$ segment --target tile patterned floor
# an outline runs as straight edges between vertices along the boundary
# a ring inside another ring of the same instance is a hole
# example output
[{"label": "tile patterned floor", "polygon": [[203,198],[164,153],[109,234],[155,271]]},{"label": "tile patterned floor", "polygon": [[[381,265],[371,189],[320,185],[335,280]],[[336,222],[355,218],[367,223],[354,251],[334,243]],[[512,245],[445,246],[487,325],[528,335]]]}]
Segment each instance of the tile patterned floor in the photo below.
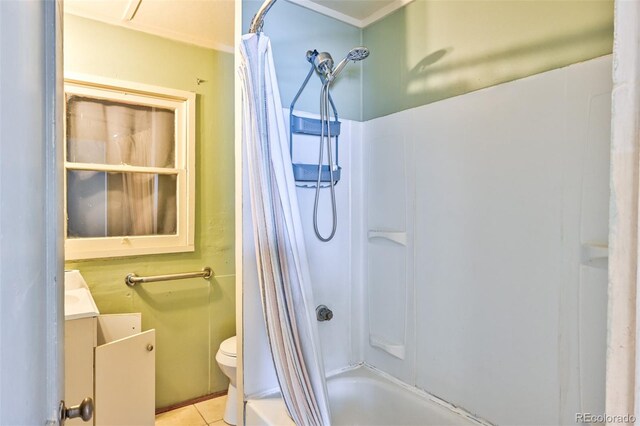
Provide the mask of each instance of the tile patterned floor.
[{"label": "tile patterned floor", "polygon": [[157,415],[155,419],[155,426],[228,426],[223,420],[222,421],[227,395],[201,402]]}]

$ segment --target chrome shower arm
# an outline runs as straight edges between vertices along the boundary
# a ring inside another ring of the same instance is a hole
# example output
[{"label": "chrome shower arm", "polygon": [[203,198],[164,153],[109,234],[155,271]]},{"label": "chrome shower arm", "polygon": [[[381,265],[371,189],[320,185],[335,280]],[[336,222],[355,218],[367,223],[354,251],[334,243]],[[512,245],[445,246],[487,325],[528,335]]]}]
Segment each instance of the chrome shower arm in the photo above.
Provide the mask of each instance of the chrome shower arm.
[{"label": "chrome shower arm", "polygon": [[265,16],[269,10],[277,0],[265,0],[257,12],[254,16],[251,22],[249,29],[249,33],[256,33],[261,31],[264,21]]}]

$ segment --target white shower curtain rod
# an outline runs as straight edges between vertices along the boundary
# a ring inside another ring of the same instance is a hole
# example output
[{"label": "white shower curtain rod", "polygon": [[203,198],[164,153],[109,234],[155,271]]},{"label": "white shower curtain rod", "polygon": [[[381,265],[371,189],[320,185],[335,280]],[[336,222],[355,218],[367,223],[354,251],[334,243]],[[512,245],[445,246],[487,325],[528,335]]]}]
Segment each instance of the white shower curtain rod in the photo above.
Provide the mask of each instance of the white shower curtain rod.
[{"label": "white shower curtain rod", "polygon": [[261,7],[260,7],[258,11],[254,16],[250,25],[249,29],[249,33],[256,33],[261,31],[264,21],[265,16],[269,10],[277,0],[265,0]]}]

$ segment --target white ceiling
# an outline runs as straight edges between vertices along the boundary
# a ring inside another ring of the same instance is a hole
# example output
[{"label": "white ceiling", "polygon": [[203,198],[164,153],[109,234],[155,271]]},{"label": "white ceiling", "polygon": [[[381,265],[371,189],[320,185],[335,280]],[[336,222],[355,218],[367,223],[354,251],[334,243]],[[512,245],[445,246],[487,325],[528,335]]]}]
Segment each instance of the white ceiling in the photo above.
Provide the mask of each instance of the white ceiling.
[{"label": "white ceiling", "polygon": [[380,19],[414,0],[287,0],[289,1],[343,21],[356,26],[362,28]]},{"label": "white ceiling", "polygon": [[[233,53],[234,35],[234,0],[64,0],[64,10],[68,13],[189,43]],[[287,0],[293,3],[362,28],[403,6],[413,0]]]},{"label": "white ceiling", "polygon": [[68,13],[165,37],[218,50],[233,52],[234,36],[234,0],[64,0],[64,10]]},{"label": "white ceiling", "polygon": [[331,0],[310,0],[315,3],[360,20],[364,20],[379,10],[393,3],[396,0],[357,0],[353,1]]}]

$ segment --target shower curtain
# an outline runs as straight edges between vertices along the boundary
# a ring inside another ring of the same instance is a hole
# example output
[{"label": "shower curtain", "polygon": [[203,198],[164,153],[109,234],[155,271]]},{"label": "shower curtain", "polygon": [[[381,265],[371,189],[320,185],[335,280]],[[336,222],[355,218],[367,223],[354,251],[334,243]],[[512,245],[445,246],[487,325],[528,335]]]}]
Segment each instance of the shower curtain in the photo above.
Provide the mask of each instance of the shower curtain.
[{"label": "shower curtain", "polygon": [[313,303],[310,276],[291,163],[281,101],[277,84],[269,37],[260,33],[244,35],[241,46],[241,62],[239,73],[243,86],[243,142],[246,152],[254,233],[263,312],[273,360],[284,401],[291,417],[298,426],[315,425],[331,425],[326,385]]}]

